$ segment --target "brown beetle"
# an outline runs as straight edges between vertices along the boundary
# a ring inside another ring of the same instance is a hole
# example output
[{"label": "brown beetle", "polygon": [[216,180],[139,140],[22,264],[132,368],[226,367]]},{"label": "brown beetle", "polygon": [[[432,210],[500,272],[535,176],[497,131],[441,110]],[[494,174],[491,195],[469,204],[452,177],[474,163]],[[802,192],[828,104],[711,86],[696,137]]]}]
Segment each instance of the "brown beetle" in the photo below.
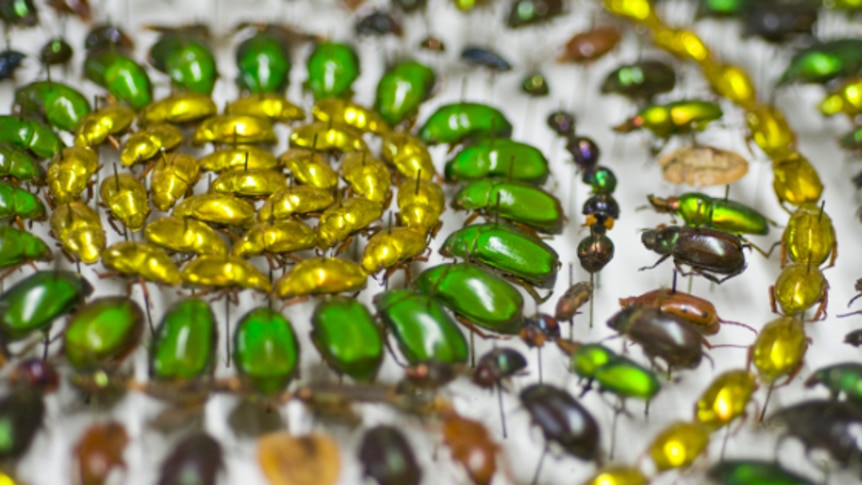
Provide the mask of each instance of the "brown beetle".
[{"label": "brown beetle", "polygon": [[622,37],[620,30],[615,27],[607,26],[601,26],[588,31],[579,33],[573,36],[567,43],[563,52],[557,59],[558,63],[570,62],[583,63],[594,61],[602,57],[615,48],[619,43]]},{"label": "brown beetle", "polygon": [[112,472],[116,469],[126,470],[126,464],[122,457],[129,440],[127,433],[123,425],[114,421],[103,424],[96,424],[87,429],[76,444],[74,451],[77,463],[79,477],[81,485],[100,485],[105,483]]}]

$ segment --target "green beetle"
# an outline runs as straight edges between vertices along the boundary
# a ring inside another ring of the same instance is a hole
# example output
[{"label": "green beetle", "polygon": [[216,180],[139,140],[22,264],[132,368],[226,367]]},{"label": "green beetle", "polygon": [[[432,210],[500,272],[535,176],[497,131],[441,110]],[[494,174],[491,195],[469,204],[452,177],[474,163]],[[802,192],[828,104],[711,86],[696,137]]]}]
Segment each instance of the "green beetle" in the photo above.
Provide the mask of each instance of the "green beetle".
[{"label": "green beetle", "polygon": [[741,17],[752,2],[749,0],[699,0],[696,12],[696,18],[713,17],[717,18],[728,17]]},{"label": "green beetle", "polygon": [[210,48],[195,35],[178,30],[165,32],[150,49],[149,54],[150,63],[156,69],[168,75],[175,86],[184,91],[208,95],[212,93],[216,79],[218,75],[214,56]]},{"label": "green beetle", "polygon": [[482,212],[487,216],[493,215],[528,227],[544,233],[555,234],[561,233],[565,218],[560,201],[554,196],[535,186],[520,182],[496,180],[481,180],[469,184],[457,192],[453,198],[452,205],[456,210],[469,210]]},{"label": "green beetle", "polygon": [[0,3],[0,18],[6,26],[13,25],[23,27],[32,27],[38,25],[39,19],[37,8],[32,0],[2,0]]},{"label": "green beetle", "polygon": [[838,78],[851,76],[858,73],[862,70],[862,39],[852,38],[840,38],[818,43],[800,51],[792,58],[788,66],[779,79],[777,85],[781,86],[793,83],[810,83],[823,84]]},{"label": "green beetle", "polygon": [[707,475],[712,479],[724,485],[813,485],[818,482],[813,481],[782,468],[780,464],[775,461],[733,460],[727,460],[715,464],[708,470]]},{"label": "green beetle", "polygon": [[313,95],[315,101],[327,98],[335,98],[350,97],[352,93],[352,86],[360,73],[360,62],[355,50],[350,45],[336,42],[323,42],[316,45],[307,61],[307,68],[308,78],[304,85]]},{"label": "green beetle", "polygon": [[286,89],[289,79],[289,72],[291,68],[290,54],[287,41],[275,29],[265,28],[243,41],[237,46],[236,55],[236,62],[239,72],[237,83],[241,90],[252,94],[273,93],[281,93]]},{"label": "green beetle", "polygon": [[71,366],[78,372],[92,372],[115,366],[137,346],[143,333],[144,323],[143,311],[137,303],[124,296],[114,296],[95,299],[83,307],[72,316],[64,334],[64,352]]},{"label": "green beetle", "polygon": [[156,330],[150,350],[149,361],[149,373],[154,379],[166,381],[188,381],[208,375],[213,371],[215,361],[218,336],[214,314],[207,303],[197,298],[190,298],[179,301],[167,311]]},{"label": "green beetle", "polygon": [[15,219],[20,223],[20,219],[37,220],[44,220],[46,216],[46,211],[43,203],[36,195],[29,191],[18,187],[8,182],[0,181],[0,219]]},{"label": "green beetle", "polygon": [[56,81],[36,81],[15,90],[14,108],[26,116],[35,116],[46,121],[49,125],[68,132],[74,132],[80,122],[91,110],[87,98],[77,90],[70,86]]},{"label": "green beetle", "polygon": [[832,394],[835,397],[842,393],[848,400],[858,403],[862,403],[862,364],[854,362],[845,362],[824,367],[814,372],[805,382],[805,386],[810,388],[820,384],[824,385]]},{"label": "green beetle", "polygon": [[694,192],[689,192],[676,197],[661,198],[651,195],[647,196],[650,204],[657,212],[666,213],[670,212],[674,213],[684,220],[686,225],[710,227],[724,231],[734,233],[765,235],[769,233],[769,220],[756,210],[745,205],[731,200],[714,198],[702,193]]},{"label": "green beetle", "polygon": [[34,261],[49,261],[53,260],[53,252],[44,241],[34,234],[8,226],[0,226],[0,269],[11,268],[0,276],[0,280],[23,264]]},{"label": "green beetle", "polygon": [[450,182],[467,181],[475,181],[487,178],[504,178],[511,181],[517,181],[539,185],[544,184],[549,174],[548,161],[539,149],[531,145],[506,139],[487,138],[465,147],[448,160],[445,166],[445,179]]},{"label": "green beetle", "polygon": [[66,271],[39,271],[20,281],[0,296],[0,329],[5,337],[14,340],[24,338],[34,331],[46,329],[56,318],[69,312],[83,301],[94,290],[89,282],[77,273]]},{"label": "green beetle", "polygon": [[672,91],[675,87],[676,79],[675,71],[670,64],[656,60],[645,60],[630,64],[624,64],[607,74],[601,85],[601,94],[617,94],[636,101],[649,100],[658,95]]},{"label": "green beetle", "polygon": [[324,360],[338,373],[347,375],[359,381],[373,381],[383,360],[383,338],[371,315],[364,305],[357,300],[340,297],[333,297],[321,301],[313,311],[311,338]]},{"label": "green beetle", "polygon": [[634,398],[649,401],[657,394],[661,387],[660,381],[654,373],[626,357],[618,354],[600,344],[583,344],[573,352],[570,358],[571,370],[580,377],[588,380],[586,389],[590,388],[593,382],[597,383],[601,392],[610,392],[622,398]]},{"label": "green beetle", "polygon": [[474,325],[503,334],[517,334],[522,326],[523,314],[523,297],[515,288],[503,279],[487,272],[475,265],[462,263],[439,265],[425,270],[412,282],[420,293],[430,296],[451,310],[469,325]]},{"label": "green beetle", "polygon": [[403,61],[390,68],[381,78],[377,86],[374,108],[380,116],[392,126],[396,126],[408,118],[415,115],[421,103],[428,98],[436,82],[436,75],[430,67],[416,61]]},{"label": "green beetle", "polygon": [[690,133],[694,131],[702,131],[713,121],[718,120],[723,116],[723,112],[718,104],[703,100],[681,100],[663,104],[651,104],[641,109],[638,114],[618,125],[613,127],[613,131],[625,133],[640,129],[647,129],[660,139],[665,140],[673,135]]},{"label": "green beetle", "polygon": [[40,158],[48,158],[59,152],[65,145],[58,135],[47,125],[37,120],[11,115],[0,115],[0,143],[10,143],[20,148],[27,149]]},{"label": "green beetle", "polygon": [[455,364],[466,362],[469,356],[467,342],[457,324],[441,305],[434,298],[406,289],[385,291],[376,295],[374,299],[374,304],[387,331],[393,335],[403,355],[411,365],[427,362],[435,362]]},{"label": "green beetle", "polygon": [[496,108],[480,103],[460,102],[441,106],[433,113],[419,130],[418,135],[425,143],[430,144],[446,143],[451,144],[458,143],[468,138],[475,137],[488,137],[509,138],[514,128],[503,113]]},{"label": "green beetle", "polygon": [[559,256],[553,248],[534,236],[511,226],[494,223],[467,226],[450,234],[439,250],[442,256],[464,258],[487,267],[500,273],[506,278],[523,285],[537,301],[542,301],[535,292],[533,286],[550,289],[554,287],[559,266]]},{"label": "green beetle", "polygon": [[10,177],[20,182],[27,182],[39,185],[43,184],[44,176],[44,172],[42,168],[33,158],[28,152],[9,143],[0,143],[0,177]]},{"label": "green beetle", "polygon": [[598,369],[617,358],[617,354],[607,347],[601,344],[584,344],[578,346],[576,350],[570,354],[570,370],[582,378],[590,380],[594,379]]},{"label": "green beetle", "polygon": [[111,95],[118,100],[129,104],[136,110],[140,110],[147,106],[152,100],[152,85],[146,70],[129,56],[117,50],[109,49],[98,49],[89,51],[84,63],[84,74],[86,78],[108,90]]},{"label": "green beetle", "polygon": [[249,311],[239,322],[235,331],[233,357],[242,380],[257,392],[265,396],[272,396],[284,390],[296,372],[299,359],[299,346],[293,329],[289,321],[280,313],[266,307],[262,307]]}]

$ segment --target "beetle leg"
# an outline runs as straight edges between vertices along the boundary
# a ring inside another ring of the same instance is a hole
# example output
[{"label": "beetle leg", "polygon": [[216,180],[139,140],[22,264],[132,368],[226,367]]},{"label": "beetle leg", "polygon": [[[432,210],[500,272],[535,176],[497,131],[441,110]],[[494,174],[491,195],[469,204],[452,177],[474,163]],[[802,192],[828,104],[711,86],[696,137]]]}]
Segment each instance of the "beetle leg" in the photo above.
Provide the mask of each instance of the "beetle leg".
[{"label": "beetle leg", "polygon": [[347,249],[353,241],[354,236],[348,236],[335,250],[335,254],[337,255],[341,253]]},{"label": "beetle leg", "polygon": [[834,228],[833,230],[833,241],[831,254],[830,258],[829,263],[824,269],[830,268],[834,266],[837,258],[838,249],[838,245],[837,240],[834,236]]},{"label": "beetle leg", "polygon": [[770,307],[772,312],[777,314],[779,313],[777,310],[775,293],[775,289],[774,285],[769,287],[769,291]]},{"label": "beetle leg", "polygon": [[[665,254],[667,255],[664,255],[660,258],[652,265],[639,268],[638,271],[643,271],[656,268],[658,266],[670,257],[670,254]],[[685,273],[680,272],[685,276],[686,276]]]},{"label": "beetle leg", "polygon": [[484,339],[489,339],[500,340],[504,339],[503,337],[487,334],[482,331],[474,324],[463,317],[459,316],[455,316],[457,320],[464,325],[474,333]]},{"label": "beetle leg", "polygon": [[108,222],[111,227],[117,234],[121,236],[123,235],[123,231],[119,230],[115,223],[115,219],[113,216],[109,215],[107,218]]},{"label": "beetle leg", "polygon": [[813,318],[813,321],[818,321],[825,320],[827,317],[828,292],[826,291],[823,296]]},{"label": "beetle leg", "polygon": [[474,210],[467,218],[464,222],[463,225],[465,227],[467,226],[477,219],[479,215],[479,212],[475,211]]},{"label": "beetle leg", "polygon": [[118,151],[120,150],[120,144],[116,137],[112,135],[107,135],[106,139],[111,146],[113,146],[114,149]]}]

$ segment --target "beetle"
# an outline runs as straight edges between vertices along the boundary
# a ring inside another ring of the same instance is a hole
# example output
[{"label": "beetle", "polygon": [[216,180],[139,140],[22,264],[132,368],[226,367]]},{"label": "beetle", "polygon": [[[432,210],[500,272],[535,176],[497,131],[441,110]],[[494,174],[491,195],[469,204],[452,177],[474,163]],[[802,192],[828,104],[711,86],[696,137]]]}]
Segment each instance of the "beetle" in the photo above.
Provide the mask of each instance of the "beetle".
[{"label": "beetle", "polygon": [[[646,247],[662,255],[654,265],[641,268],[640,271],[656,267],[668,258],[673,257],[676,269],[683,275],[698,274],[718,284],[741,273],[747,267],[743,251],[743,245],[739,238],[724,232],[707,228],[695,228],[674,226],[642,232],[641,240]],[[680,267],[684,264],[693,268],[691,273],[684,272]],[[727,275],[719,279],[715,274]]]},{"label": "beetle", "polygon": [[702,346],[704,341],[701,335],[692,325],[675,315],[650,307],[631,306],[624,308],[615,314],[608,320],[607,325],[629,339],[640,344],[644,352],[653,360],[658,358],[664,360],[669,367],[696,368],[700,363],[704,355]]}]

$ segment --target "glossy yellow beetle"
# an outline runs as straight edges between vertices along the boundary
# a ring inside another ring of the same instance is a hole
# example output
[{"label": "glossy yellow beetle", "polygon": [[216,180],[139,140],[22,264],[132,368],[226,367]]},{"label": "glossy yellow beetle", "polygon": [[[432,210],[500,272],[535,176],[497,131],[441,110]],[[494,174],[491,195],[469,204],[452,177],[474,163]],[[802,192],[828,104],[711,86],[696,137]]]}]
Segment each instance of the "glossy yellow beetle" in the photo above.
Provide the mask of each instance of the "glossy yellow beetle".
[{"label": "glossy yellow beetle", "polygon": [[75,146],[64,148],[56,155],[52,159],[48,168],[46,179],[52,199],[55,204],[63,204],[79,198],[81,194],[88,186],[90,180],[98,169],[98,158],[96,152],[89,148]]},{"label": "glossy yellow beetle", "polygon": [[695,422],[686,422],[678,421],[670,424],[653,440],[648,449],[650,455],[658,471],[687,467],[705,451],[709,443],[709,430],[702,424]]},{"label": "glossy yellow beetle", "polygon": [[266,118],[273,122],[288,122],[304,120],[306,116],[305,111],[300,107],[290,102],[287,98],[282,95],[274,93],[265,93],[244,97],[236,100],[228,104],[225,109],[225,114],[236,115],[245,115]]},{"label": "glossy yellow beetle", "polygon": [[417,137],[409,133],[400,131],[394,131],[383,137],[381,152],[383,160],[393,166],[404,178],[414,180],[418,177],[424,180],[430,180],[435,177],[436,171],[430,154],[425,144]]},{"label": "glossy yellow beetle", "polygon": [[320,153],[315,150],[300,148],[292,148],[279,156],[278,160],[279,164],[290,172],[293,178],[303,185],[307,185],[324,189],[334,189],[338,184],[338,175]]},{"label": "glossy yellow beetle", "polygon": [[828,282],[820,269],[810,264],[800,263],[792,263],[784,267],[776,280],[775,285],[770,288],[770,301],[773,312],[778,313],[776,303],[782,314],[790,316],[799,316],[814,305],[820,303],[812,319],[819,320],[826,318],[826,307],[828,303]]},{"label": "glossy yellow beetle", "polygon": [[774,158],[795,150],[797,143],[796,135],[790,127],[781,111],[769,105],[758,104],[746,111],[745,118],[748,129],[747,140],[753,141],[769,158]]},{"label": "glossy yellow beetle", "polygon": [[120,155],[120,159],[122,164],[127,167],[142,162],[149,160],[155,157],[162,151],[169,151],[175,148],[181,144],[183,140],[183,133],[174,125],[163,123],[151,125],[142,130],[135,133],[128,138],[122,148]]},{"label": "glossy yellow beetle", "polygon": [[826,116],[831,116],[839,113],[843,113],[852,121],[862,113],[862,77],[856,77],[847,80],[829,91],[819,105],[820,112]]},{"label": "glossy yellow beetle", "polygon": [[[396,268],[399,263],[403,263],[422,254],[427,248],[427,242],[424,234],[415,231],[406,227],[394,227],[379,232],[370,238],[365,248],[361,261],[362,266],[366,273],[371,274],[381,270],[387,270],[387,276],[391,273],[390,269]],[[410,281],[408,270],[406,281]]]},{"label": "glossy yellow beetle", "polygon": [[290,134],[289,143],[291,147],[308,148],[323,151],[335,151],[345,153],[354,151],[367,150],[367,146],[360,131],[348,126],[318,122],[308,124],[296,127]]},{"label": "glossy yellow beetle", "polygon": [[777,198],[781,204],[788,203],[796,206],[815,203],[821,198],[823,190],[823,186],[818,174],[806,157],[795,151],[785,151],[784,153],[773,158],[773,188]]},{"label": "glossy yellow beetle", "polygon": [[182,273],[185,284],[195,286],[204,287],[210,289],[219,288],[223,289],[240,288],[269,292],[271,288],[271,283],[268,277],[250,263],[244,259],[229,255],[220,256],[210,255],[202,255],[192,260],[183,267]]},{"label": "glossy yellow beetle", "polygon": [[610,465],[602,468],[591,477],[580,485],[647,485],[650,481],[640,470],[634,467],[619,465]]},{"label": "glossy yellow beetle", "polygon": [[91,147],[98,146],[108,139],[118,149],[119,143],[111,137],[122,134],[130,127],[136,116],[135,110],[124,104],[108,104],[100,109],[85,116],[78,125],[75,136],[74,145],[81,147]]},{"label": "glossy yellow beetle", "polygon": [[103,251],[102,260],[105,267],[120,274],[137,278],[142,278],[143,280],[171,286],[176,286],[182,283],[182,276],[176,265],[162,248],[148,242],[122,241],[108,247]]},{"label": "glossy yellow beetle", "polygon": [[210,96],[197,93],[185,92],[173,94],[156,102],[151,103],[142,110],[139,116],[139,123],[145,126],[150,124],[161,123],[183,124],[196,122],[217,114],[217,106]]},{"label": "glossy yellow beetle", "polygon": [[201,169],[207,171],[219,172],[230,169],[236,168],[259,169],[274,169],[278,167],[278,162],[276,156],[267,150],[250,145],[248,146],[239,146],[219,149],[201,158],[198,162]]},{"label": "glossy yellow beetle", "polygon": [[173,215],[180,217],[191,217],[202,221],[221,225],[247,227],[253,223],[255,215],[254,205],[243,199],[228,194],[209,193],[194,195],[185,199],[174,208]]},{"label": "glossy yellow beetle", "polygon": [[206,143],[212,143],[224,145],[253,144],[274,144],[277,140],[271,122],[265,118],[243,115],[219,115],[208,118],[197,127],[192,140],[195,145],[202,145]]},{"label": "glossy yellow beetle", "polygon": [[166,212],[184,196],[190,194],[200,175],[198,163],[193,156],[180,153],[171,153],[159,159],[152,170],[151,179],[151,189],[153,205],[161,211]]},{"label": "glossy yellow beetle", "polygon": [[360,198],[348,198],[340,201],[323,212],[318,226],[319,248],[326,249],[343,242],[348,243],[350,238],[353,234],[366,228],[381,217],[383,208],[381,204]]},{"label": "glossy yellow beetle", "polygon": [[422,234],[427,234],[431,232],[432,237],[436,235],[442,225],[440,217],[445,209],[445,198],[442,188],[435,182],[419,180],[406,180],[398,188],[396,202],[399,209],[398,217],[401,224]]},{"label": "glossy yellow beetle", "polygon": [[768,383],[774,383],[779,377],[788,376],[788,382],[792,379],[801,367],[807,347],[807,340],[802,321],[789,316],[782,316],[766,324],[761,330],[749,350],[749,362],[754,364],[761,378]]},{"label": "glossy yellow beetle", "polygon": [[341,162],[340,172],[354,195],[388,206],[391,195],[391,174],[388,167],[384,163],[367,152],[348,153]]},{"label": "glossy yellow beetle", "polygon": [[235,195],[245,197],[267,197],[279,190],[287,187],[287,178],[282,172],[270,169],[250,169],[238,168],[223,172],[213,181],[210,187],[210,192]]},{"label": "glossy yellow beetle", "polygon": [[312,258],[298,264],[275,283],[274,288],[274,293],[278,298],[287,299],[312,295],[359,291],[366,287],[367,277],[361,266],[351,261],[335,258]]},{"label": "glossy yellow beetle", "polygon": [[738,66],[733,64],[724,63],[711,59],[702,64],[704,76],[709,83],[711,87],[717,94],[746,109],[753,108],[757,102],[756,88],[746,72]]},{"label": "glossy yellow beetle", "polygon": [[231,252],[234,256],[246,258],[266,253],[277,255],[314,248],[317,243],[317,234],[315,230],[302,222],[289,220],[271,223],[265,222],[254,224],[233,247]]},{"label": "glossy yellow beetle", "polygon": [[817,207],[810,204],[803,204],[792,213],[783,233],[781,245],[781,263],[783,267],[788,257],[793,262],[820,266],[831,256],[829,267],[833,266],[837,257],[837,241],[834,228],[830,216],[824,212],[822,207]]},{"label": "glossy yellow beetle", "polygon": [[292,186],[272,194],[263,205],[258,213],[258,221],[264,222],[285,220],[297,215],[321,212],[336,203],[332,191],[311,186]]},{"label": "glossy yellow beetle", "polygon": [[373,110],[348,100],[340,98],[329,98],[318,101],[312,108],[312,115],[319,122],[346,125],[357,129],[362,132],[371,133],[381,135],[390,131],[388,123]]},{"label": "glossy yellow beetle", "polygon": [[723,373],[715,378],[709,386],[703,393],[695,405],[694,415],[696,420],[708,427],[713,431],[727,425],[735,419],[745,413],[745,409],[757,387],[755,375],[746,370],[732,370]]},{"label": "glossy yellow beetle", "polygon": [[690,60],[700,63],[706,61],[710,56],[710,51],[699,37],[693,32],[689,30],[672,28],[665,26],[657,26],[651,30],[654,43],[659,47],[673,55],[683,60]]},{"label": "glossy yellow beetle", "polygon": [[227,254],[227,247],[224,241],[215,230],[206,224],[197,220],[186,217],[169,216],[151,221],[144,229],[144,236],[146,240],[168,250],[180,253],[191,253],[199,255],[210,255],[223,256]]},{"label": "glossy yellow beetle", "polygon": [[137,177],[129,173],[116,173],[102,180],[100,188],[100,201],[107,206],[113,216],[121,221],[130,231],[138,231],[143,228],[150,211],[146,188]]},{"label": "glossy yellow beetle", "polygon": [[50,221],[52,234],[60,243],[66,254],[87,264],[91,264],[98,261],[102,252],[106,245],[106,237],[98,212],[81,201],[72,201],[55,208]]},{"label": "glossy yellow beetle", "polygon": [[657,28],[663,25],[653,8],[652,2],[648,0],[603,0],[603,4],[606,10],[615,15],[627,18],[650,28]]}]

